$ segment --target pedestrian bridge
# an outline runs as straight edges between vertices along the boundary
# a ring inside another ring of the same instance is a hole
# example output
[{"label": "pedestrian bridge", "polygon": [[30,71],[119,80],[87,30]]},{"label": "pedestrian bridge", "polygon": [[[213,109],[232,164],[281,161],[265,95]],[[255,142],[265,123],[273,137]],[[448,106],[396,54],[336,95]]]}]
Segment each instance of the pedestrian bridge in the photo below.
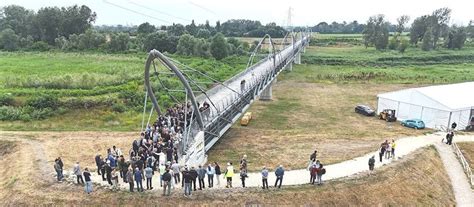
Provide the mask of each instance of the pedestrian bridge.
[{"label": "pedestrian bridge", "polygon": [[[176,66],[177,64],[156,50],[150,51],[145,68],[145,84],[148,96],[153,104],[154,110],[161,114],[160,108],[150,83],[150,68],[154,60],[157,59],[167,67],[170,71],[176,75],[185,88],[186,98],[186,103],[190,102],[193,108],[190,123],[185,128],[180,146],[181,161],[189,165],[198,165],[203,163],[207,160],[205,154],[241,116],[250,106],[255,99],[266,100],[271,100],[272,96],[272,85],[276,83],[277,76],[284,70],[292,71],[292,64],[301,64],[301,53],[305,51],[305,47],[309,44],[310,38],[310,33],[301,32],[297,34],[289,34],[277,46],[273,41],[270,36],[265,35],[256,47],[249,60],[246,69],[229,79],[207,90],[203,90],[200,94],[196,93],[191,86],[192,82],[182,71],[187,66],[181,65],[182,70]],[[258,56],[259,51],[264,44],[269,51],[267,56],[255,63],[252,62]],[[207,103],[209,107],[205,110],[195,110],[200,108],[200,104]],[[264,43],[268,40],[268,44]]]}]

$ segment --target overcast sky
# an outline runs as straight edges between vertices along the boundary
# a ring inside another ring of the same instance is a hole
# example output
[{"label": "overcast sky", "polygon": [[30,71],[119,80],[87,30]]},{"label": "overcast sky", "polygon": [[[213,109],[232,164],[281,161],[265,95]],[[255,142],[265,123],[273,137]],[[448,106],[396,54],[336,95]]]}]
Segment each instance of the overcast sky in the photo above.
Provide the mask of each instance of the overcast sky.
[{"label": "overcast sky", "polygon": [[376,14],[385,14],[389,21],[394,23],[397,17],[403,14],[409,15],[412,21],[415,17],[430,13],[437,8],[448,7],[452,9],[451,23],[466,25],[474,18],[474,0],[352,0],[288,0],[284,1],[270,0],[0,0],[0,6],[15,4],[30,9],[37,10],[42,7],[49,6],[68,6],[76,4],[89,6],[97,15],[96,25],[108,24],[137,25],[145,22],[149,22],[155,25],[168,25],[174,22],[177,23],[188,24],[192,18],[198,24],[202,24],[208,19],[212,26],[218,20],[223,22],[229,19],[247,19],[258,20],[263,23],[274,22],[280,25],[287,25],[289,7],[293,8],[291,22],[295,26],[312,26],[322,21],[330,22],[335,21],[339,22],[356,20],[365,23],[369,16]]}]

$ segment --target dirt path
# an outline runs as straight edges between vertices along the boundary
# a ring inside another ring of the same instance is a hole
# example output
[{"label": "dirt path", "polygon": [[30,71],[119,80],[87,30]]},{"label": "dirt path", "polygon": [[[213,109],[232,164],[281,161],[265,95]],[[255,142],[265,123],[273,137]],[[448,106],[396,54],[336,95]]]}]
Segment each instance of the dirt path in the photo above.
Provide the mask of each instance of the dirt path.
[{"label": "dirt path", "polygon": [[474,203],[474,194],[472,190],[466,175],[452,148],[448,145],[441,143],[436,143],[435,146],[438,151],[440,155],[446,171],[451,181],[456,201],[457,206],[472,206]]}]

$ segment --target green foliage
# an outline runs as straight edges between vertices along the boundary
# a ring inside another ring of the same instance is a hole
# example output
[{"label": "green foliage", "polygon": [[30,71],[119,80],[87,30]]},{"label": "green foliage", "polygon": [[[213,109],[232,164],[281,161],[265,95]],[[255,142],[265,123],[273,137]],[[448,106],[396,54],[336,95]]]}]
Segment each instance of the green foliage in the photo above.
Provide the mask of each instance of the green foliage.
[{"label": "green foliage", "polygon": [[8,51],[14,51],[18,49],[18,43],[19,39],[18,37],[12,29],[6,29],[0,32],[0,48],[2,48]]},{"label": "green foliage", "polygon": [[125,105],[120,103],[115,103],[117,104],[112,105],[112,110],[119,113],[122,113],[126,111],[126,107]]},{"label": "green foliage", "polygon": [[398,39],[396,37],[392,37],[389,42],[388,47],[388,49],[393,50],[397,49],[399,44]]},{"label": "green foliage", "polygon": [[36,109],[43,109],[47,108],[56,109],[60,106],[60,103],[58,97],[51,95],[45,94],[43,94],[41,95],[29,98],[26,102],[26,106],[27,105]]},{"label": "green foliage", "polygon": [[199,29],[197,34],[196,37],[199,38],[207,39],[211,37],[211,32],[207,29]]},{"label": "green foliage", "polygon": [[431,31],[431,29],[428,29],[427,33],[426,31],[423,37],[422,44],[422,50],[427,51],[432,50],[433,48],[433,35]]},{"label": "green foliage", "polygon": [[43,51],[48,51],[50,48],[48,44],[48,43],[42,41],[38,41],[38,42],[33,43],[33,45],[31,45],[31,50],[45,52]]},{"label": "green foliage", "polygon": [[398,46],[398,48],[397,48],[400,53],[404,53],[406,49],[407,48],[409,43],[407,42],[409,41],[404,38],[401,38],[400,42]]},{"label": "green foliage", "polygon": [[226,40],[223,34],[221,33],[217,33],[213,38],[210,47],[210,51],[212,55],[216,60],[220,60],[228,56],[228,48]]},{"label": "green foliage", "polygon": [[7,93],[3,94],[0,94],[0,106],[13,106],[14,104],[14,97],[10,94],[6,94]]},{"label": "green foliage", "polygon": [[388,29],[389,24],[385,19],[384,15],[376,15],[378,16],[374,16],[370,17],[367,23],[366,27],[363,32],[364,36],[364,44],[366,47],[374,45],[377,50],[382,50],[386,48],[388,44],[388,40],[389,36]]},{"label": "green foliage", "polygon": [[190,56],[194,54],[194,50],[196,43],[196,39],[192,36],[188,34],[183,34],[179,39],[177,47],[177,54]]},{"label": "green foliage", "polygon": [[128,34],[126,33],[120,33],[116,34],[110,34],[110,40],[107,44],[107,49],[112,52],[127,51],[128,49],[128,45],[130,38]]},{"label": "green foliage", "polygon": [[156,30],[155,26],[154,26],[147,22],[143,23],[138,26],[137,32],[140,34],[147,34],[152,33]]},{"label": "green foliage", "polygon": [[163,32],[157,32],[146,35],[143,41],[143,46],[144,48],[147,52],[153,49],[156,49],[160,51],[160,52],[164,52],[175,53],[177,49],[178,37],[176,36],[171,36],[167,34],[169,33]]},{"label": "green foliage", "polygon": [[445,47],[449,49],[461,49],[464,45],[465,42],[467,38],[467,33],[465,28],[463,27],[459,27],[453,26],[450,30],[448,34],[448,36],[445,41]]}]

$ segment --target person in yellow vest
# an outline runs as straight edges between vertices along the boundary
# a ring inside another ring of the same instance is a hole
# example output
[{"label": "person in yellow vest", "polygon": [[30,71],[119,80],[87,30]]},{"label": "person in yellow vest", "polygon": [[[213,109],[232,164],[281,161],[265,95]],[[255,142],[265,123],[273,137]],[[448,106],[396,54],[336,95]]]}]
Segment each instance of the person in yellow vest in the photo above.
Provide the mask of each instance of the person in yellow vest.
[{"label": "person in yellow vest", "polygon": [[391,149],[392,156],[393,160],[395,157],[395,152],[396,144],[393,138],[392,140],[391,146],[392,150]]},{"label": "person in yellow vest", "polygon": [[224,175],[225,179],[226,177],[227,183],[226,188],[232,188],[232,178],[234,174],[234,170],[232,164],[232,162],[228,162],[230,163],[227,163],[227,167],[225,172]]}]

